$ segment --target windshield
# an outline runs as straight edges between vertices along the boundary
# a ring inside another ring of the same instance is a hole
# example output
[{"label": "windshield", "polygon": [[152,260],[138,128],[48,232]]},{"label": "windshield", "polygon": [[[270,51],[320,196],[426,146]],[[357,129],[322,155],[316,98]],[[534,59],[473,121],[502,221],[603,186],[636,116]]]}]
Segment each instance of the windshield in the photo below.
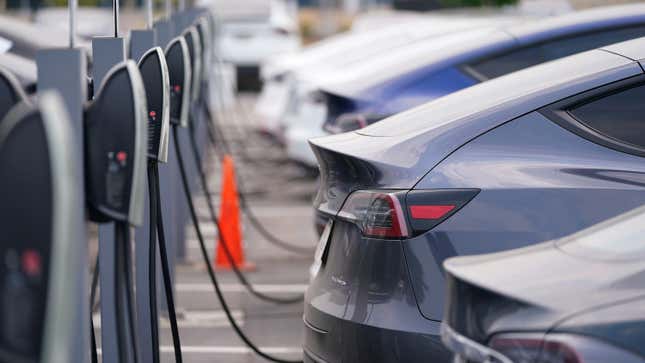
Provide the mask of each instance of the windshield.
[{"label": "windshield", "polygon": [[606,221],[556,242],[556,245],[564,252],[594,259],[611,260],[639,259],[645,257],[645,206],[643,206],[612,219]]}]

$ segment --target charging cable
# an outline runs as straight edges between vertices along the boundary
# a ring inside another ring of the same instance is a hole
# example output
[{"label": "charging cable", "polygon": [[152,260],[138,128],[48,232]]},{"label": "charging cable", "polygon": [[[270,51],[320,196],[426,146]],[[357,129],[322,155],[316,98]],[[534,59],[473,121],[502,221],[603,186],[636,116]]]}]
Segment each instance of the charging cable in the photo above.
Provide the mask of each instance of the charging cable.
[{"label": "charging cable", "polygon": [[[150,196],[154,201],[156,213],[155,223],[157,231],[162,272],[166,300],[171,328],[175,358],[176,363],[182,363],[182,352],[175,307],[173,293],[171,277],[165,237],[163,218],[161,204],[158,166],[155,162],[151,170],[153,182],[151,185],[155,192]],[[153,218],[150,223],[153,224]]]},{"label": "charging cable", "polygon": [[[244,213],[247,217],[251,224],[263,237],[266,241],[287,251],[301,255],[309,256],[313,256],[315,251],[315,247],[310,248],[297,246],[282,239],[271,233],[255,215],[246,198],[244,190],[245,188],[238,177],[237,183],[239,190],[240,205]],[[202,106],[205,112],[207,120],[207,134],[211,145],[216,152],[220,150],[220,154],[224,153],[232,156],[230,146],[227,141],[221,128],[216,124],[217,120],[213,118],[213,115],[206,101],[202,101]],[[217,146],[219,144],[223,146],[221,151]],[[219,134],[219,140],[214,139]]]},{"label": "charging cable", "polygon": [[[242,271],[238,267],[227,244],[220,235],[220,242],[225,255],[235,274],[244,287],[254,296],[261,300],[267,301],[272,303],[281,304],[290,304],[302,302],[304,299],[304,294],[288,298],[281,298],[268,295],[255,290],[253,286],[247,279]],[[202,190],[205,196],[211,220],[218,225],[218,218],[213,204],[212,195],[209,190],[207,181],[194,133],[190,132],[190,142],[195,165],[198,172]]]},{"label": "charging cable", "polygon": [[[260,356],[270,361],[278,363],[302,363],[302,360],[289,360],[278,358],[261,351],[245,334],[241,329],[235,320],[225,299],[218,282],[213,268],[210,263],[204,240],[192,200],[184,163],[183,159],[176,126],[172,129],[175,145],[175,149],[177,156],[184,193],[188,204],[191,217],[199,242],[201,253],[206,265],[208,274],[218,299],[230,324],[240,339],[252,350]],[[221,232],[219,223],[216,223],[221,240],[223,241],[224,237]]]}]

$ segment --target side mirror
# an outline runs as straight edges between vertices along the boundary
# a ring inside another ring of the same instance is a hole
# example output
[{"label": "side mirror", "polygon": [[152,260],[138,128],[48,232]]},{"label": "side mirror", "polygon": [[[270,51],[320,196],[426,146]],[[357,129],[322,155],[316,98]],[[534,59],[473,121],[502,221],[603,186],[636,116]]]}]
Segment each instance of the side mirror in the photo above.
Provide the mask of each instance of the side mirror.
[{"label": "side mirror", "polygon": [[170,122],[184,127],[188,127],[188,116],[190,101],[191,76],[192,70],[188,48],[184,37],[175,37],[169,44],[165,50],[166,59],[169,71],[170,85]]},{"label": "side mirror", "polygon": [[144,54],[140,59],[138,64],[145,89],[146,95],[148,130],[148,157],[163,162],[167,162],[168,150],[169,127],[170,111],[170,81],[168,67],[163,50],[159,47],[155,47]]},{"label": "side mirror", "polygon": [[192,68],[191,91],[191,97],[193,102],[197,102],[199,98],[202,78],[201,67],[202,50],[200,44],[200,39],[199,34],[195,26],[192,26],[184,31],[183,35],[187,45]]},{"label": "side mirror", "polygon": [[78,343],[78,299],[86,300],[74,277],[81,273],[82,250],[79,245],[84,242],[80,233],[84,225],[81,190],[70,122],[62,100],[56,93],[50,91],[40,93],[37,105],[21,102],[12,109],[0,125],[0,227],[3,236],[0,245],[0,304],[0,362],[34,362],[46,360],[55,355],[62,361],[74,361],[70,348]]},{"label": "side mirror", "polygon": [[4,118],[12,107],[19,103],[27,100],[27,96],[21,87],[19,82],[15,76],[9,71],[1,67],[0,68],[0,120],[4,119]]},{"label": "side mirror", "polygon": [[87,199],[91,218],[95,222],[119,221],[137,225],[142,224],[143,214],[147,136],[147,110],[145,89],[138,69],[134,61],[126,61],[113,67],[105,77],[103,84],[94,100],[86,109],[85,132],[85,162]]}]

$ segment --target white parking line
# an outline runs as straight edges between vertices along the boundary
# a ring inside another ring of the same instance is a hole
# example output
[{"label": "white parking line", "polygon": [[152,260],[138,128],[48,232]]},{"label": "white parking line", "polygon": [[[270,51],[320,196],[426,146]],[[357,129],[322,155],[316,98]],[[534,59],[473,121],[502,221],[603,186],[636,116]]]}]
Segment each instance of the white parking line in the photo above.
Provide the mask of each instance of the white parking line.
[{"label": "white parking line", "polygon": [[[248,354],[253,353],[249,348],[242,346],[186,346],[182,345],[182,353],[197,354]],[[263,346],[258,348],[263,352],[270,354],[302,354],[302,348],[300,347]],[[161,346],[159,350],[163,353],[173,353],[174,350],[173,346]],[[101,347],[97,349],[99,356],[102,352]]]},{"label": "white parking line", "polygon": [[[307,284],[253,284],[254,289],[259,292],[268,293],[304,293],[307,288]],[[178,283],[175,288],[175,292],[212,292],[214,288],[211,283]],[[222,284],[221,287],[224,292],[245,292],[246,288],[240,284]]]}]

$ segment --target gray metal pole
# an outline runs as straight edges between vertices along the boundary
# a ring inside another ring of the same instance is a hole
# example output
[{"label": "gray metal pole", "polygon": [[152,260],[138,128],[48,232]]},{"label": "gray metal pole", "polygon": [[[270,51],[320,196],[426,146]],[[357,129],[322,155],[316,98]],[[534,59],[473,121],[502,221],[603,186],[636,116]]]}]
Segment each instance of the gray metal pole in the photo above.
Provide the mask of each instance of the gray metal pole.
[{"label": "gray metal pole", "polygon": [[76,25],[77,1],[79,0],[68,0],[69,26],[69,48],[75,48],[76,42],[75,43],[76,37]]},{"label": "gray metal pole", "polygon": [[[75,49],[76,0],[69,0],[69,48],[49,49],[38,51],[36,56],[37,72],[37,87],[38,93],[54,90],[60,94],[63,100],[72,124],[75,153],[79,158],[68,161],[78,163],[76,179],[76,185],[81,189],[75,191],[82,196],[79,201],[81,205],[75,206],[84,213],[85,198],[84,183],[83,142],[84,138],[83,121],[83,105],[87,98],[87,73],[86,56],[82,49]],[[78,313],[74,317],[74,321],[68,323],[76,327],[77,337],[75,344],[68,348],[72,349],[73,363],[84,363],[89,362],[89,325],[87,320],[90,316],[88,300],[89,271],[88,260],[87,229],[85,223],[79,223],[75,234],[82,243],[78,244],[76,254],[80,260],[73,263],[78,264],[79,273],[68,278],[74,279],[79,295],[74,297]],[[57,347],[62,350],[67,347]]]},{"label": "gray metal pole", "polygon": [[[99,257],[100,269],[99,280],[101,288],[101,339],[102,359],[103,363],[119,363],[119,356],[117,320],[116,307],[109,302],[114,301],[115,293],[116,258],[113,244],[115,235],[114,224],[104,224],[99,226]],[[96,37],[92,39],[93,61],[93,78],[95,93],[99,90],[109,70],[115,65],[125,60],[125,49],[124,40],[118,37],[118,0],[113,0],[114,37]],[[127,347],[130,351],[136,347]],[[133,356],[129,353],[128,356]]]}]

